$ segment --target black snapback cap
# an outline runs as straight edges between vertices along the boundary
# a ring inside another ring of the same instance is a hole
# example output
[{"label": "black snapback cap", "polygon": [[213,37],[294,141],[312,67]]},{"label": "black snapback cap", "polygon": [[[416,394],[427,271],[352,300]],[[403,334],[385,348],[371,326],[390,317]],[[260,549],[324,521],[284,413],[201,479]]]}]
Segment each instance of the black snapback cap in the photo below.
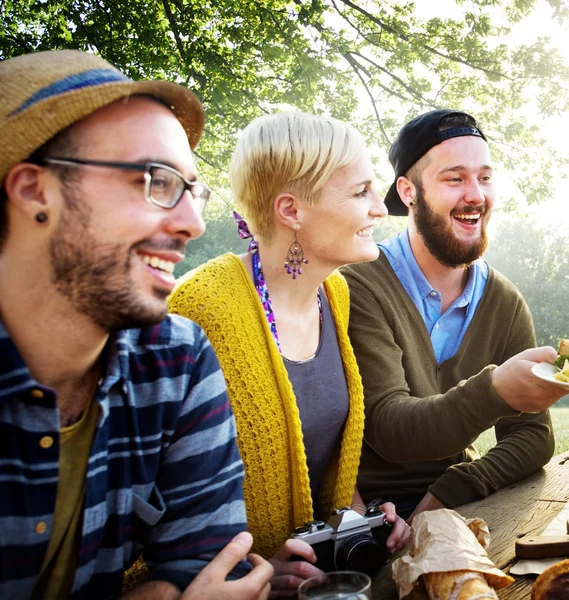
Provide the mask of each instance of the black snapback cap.
[{"label": "black snapback cap", "polygon": [[464,126],[439,130],[440,123],[443,118],[454,115],[465,115],[470,117],[475,124],[476,120],[465,112],[449,109],[438,109],[419,115],[402,127],[388,154],[389,160],[395,170],[395,178],[385,197],[385,203],[391,216],[406,216],[408,212],[407,206],[401,201],[396,186],[397,179],[403,175],[423,156],[433,147],[450,138],[464,136],[478,136],[487,141],[485,136],[478,127]]}]

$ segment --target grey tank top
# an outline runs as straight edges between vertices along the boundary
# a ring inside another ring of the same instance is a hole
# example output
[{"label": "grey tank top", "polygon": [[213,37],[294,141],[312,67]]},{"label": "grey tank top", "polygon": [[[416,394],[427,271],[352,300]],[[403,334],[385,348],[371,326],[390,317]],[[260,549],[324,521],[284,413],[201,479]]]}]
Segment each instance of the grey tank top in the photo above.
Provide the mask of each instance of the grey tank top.
[{"label": "grey tank top", "polygon": [[349,394],[337,339],[335,325],[329,304],[322,293],[322,317],[320,341],[315,355],[308,359],[296,362],[283,358],[299,409],[310,480],[314,511],[317,516],[326,520],[330,515],[320,515],[318,499],[321,485],[329,464],[340,444],[349,407]]}]

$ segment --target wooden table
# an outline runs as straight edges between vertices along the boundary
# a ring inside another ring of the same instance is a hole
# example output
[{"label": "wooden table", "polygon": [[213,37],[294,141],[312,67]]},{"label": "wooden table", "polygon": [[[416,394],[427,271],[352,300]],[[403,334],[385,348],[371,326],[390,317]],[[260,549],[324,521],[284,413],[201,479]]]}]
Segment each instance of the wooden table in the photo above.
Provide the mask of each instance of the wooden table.
[{"label": "wooden table", "polygon": [[[491,542],[488,553],[491,560],[501,569],[508,573],[515,560],[515,539],[528,534],[540,534],[557,515],[569,500],[569,452],[553,457],[545,467],[533,476],[501,490],[485,499],[458,507],[454,509],[466,518],[481,517],[487,522],[491,536]],[[510,586],[499,591],[497,596],[502,600],[529,600],[535,577],[529,576],[515,576],[515,582]],[[391,571],[389,563],[374,580],[373,591],[373,598],[377,600],[397,600],[398,597],[391,576]]]}]

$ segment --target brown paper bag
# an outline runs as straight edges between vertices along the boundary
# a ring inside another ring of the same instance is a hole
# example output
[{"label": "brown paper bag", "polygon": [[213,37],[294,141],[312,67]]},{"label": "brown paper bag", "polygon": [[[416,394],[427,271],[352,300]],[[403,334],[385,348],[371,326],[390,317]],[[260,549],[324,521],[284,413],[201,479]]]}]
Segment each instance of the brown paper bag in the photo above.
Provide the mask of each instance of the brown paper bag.
[{"label": "brown paper bag", "polygon": [[413,533],[409,553],[393,562],[392,573],[401,600],[412,593],[421,577],[431,600],[469,600],[473,598],[488,600],[498,598],[493,590],[512,584],[513,579],[497,569],[487,555],[486,551],[490,538],[487,526],[482,519],[467,520],[454,511],[445,509],[420,513],[413,521]]}]

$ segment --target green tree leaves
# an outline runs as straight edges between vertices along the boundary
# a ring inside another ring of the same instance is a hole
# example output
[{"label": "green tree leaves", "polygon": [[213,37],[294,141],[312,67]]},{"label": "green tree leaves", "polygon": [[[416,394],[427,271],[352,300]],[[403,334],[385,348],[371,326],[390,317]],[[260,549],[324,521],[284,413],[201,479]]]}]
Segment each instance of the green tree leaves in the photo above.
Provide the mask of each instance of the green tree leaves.
[{"label": "green tree leaves", "polygon": [[520,289],[532,312],[538,345],[551,345],[557,349],[560,339],[569,337],[569,318],[567,289],[569,291],[569,248],[566,234],[560,229],[552,231],[552,227],[537,223],[528,218],[524,219],[501,219],[485,258],[490,264],[502,272]]},{"label": "green tree leaves", "polygon": [[204,102],[208,124],[198,153],[205,176],[213,187],[225,187],[225,170],[239,130],[258,115],[287,107],[331,115],[353,122],[366,136],[372,148],[386,151],[402,122],[424,110],[447,105],[473,112],[482,121],[499,161],[515,173],[517,183],[530,202],[538,201],[551,194],[552,173],[562,160],[549,151],[539,136],[540,117],[551,117],[567,109],[569,72],[558,52],[545,37],[513,47],[506,39],[512,24],[530,18],[536,6],[561,22],[569,16],[565,3],[558,0],[456,0],[459,12],[427,18],[419,15],[414,3],[390,0],[3,0],[0,21],[0,57],[5,58],[27,52],[56,48],[78,48],[98,53],[134,78],[165,78],[190,86]]}]

